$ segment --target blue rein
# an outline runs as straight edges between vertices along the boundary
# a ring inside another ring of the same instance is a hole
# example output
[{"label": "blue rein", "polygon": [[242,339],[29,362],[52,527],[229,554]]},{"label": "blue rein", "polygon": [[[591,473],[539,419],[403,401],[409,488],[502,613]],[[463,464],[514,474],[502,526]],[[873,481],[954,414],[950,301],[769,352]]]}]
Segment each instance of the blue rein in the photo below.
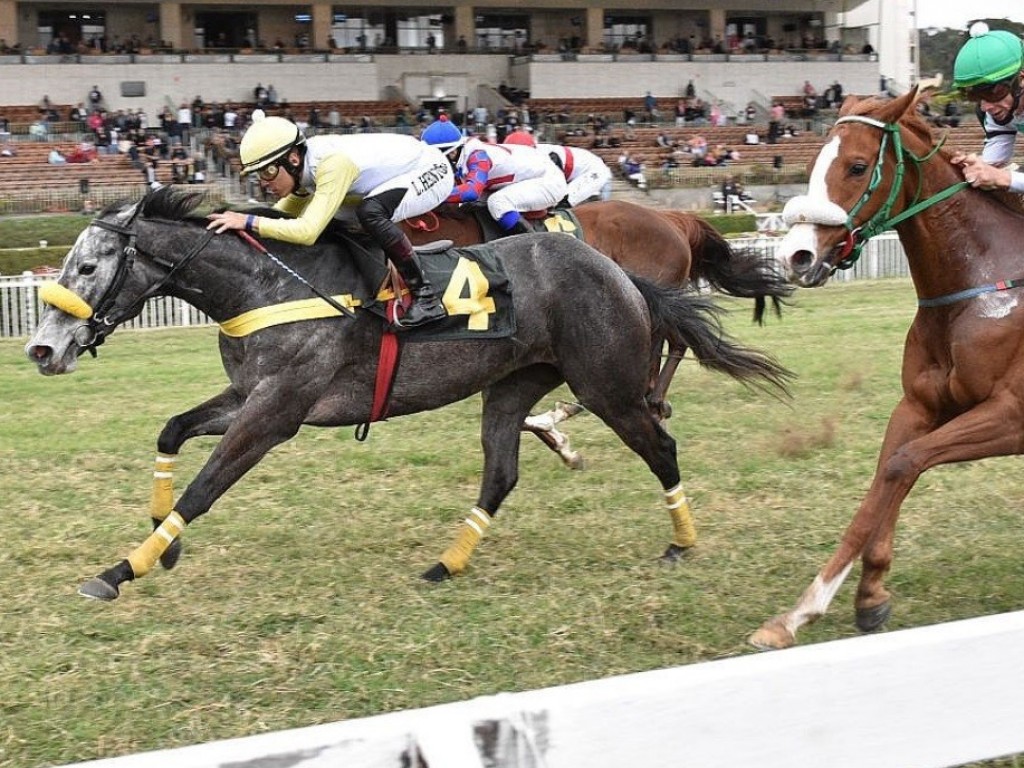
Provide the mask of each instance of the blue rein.
[{"label": "blue rein", "polygon": [[930,308],[948,305],[973,298],[988,293],[1020,287],[1024,287],[1024,279],[1016,279],[1012,280],[1002,280],[995,283],[971,288],[938,297],[926,299],[918,299],[918,306],[924,308]]}]

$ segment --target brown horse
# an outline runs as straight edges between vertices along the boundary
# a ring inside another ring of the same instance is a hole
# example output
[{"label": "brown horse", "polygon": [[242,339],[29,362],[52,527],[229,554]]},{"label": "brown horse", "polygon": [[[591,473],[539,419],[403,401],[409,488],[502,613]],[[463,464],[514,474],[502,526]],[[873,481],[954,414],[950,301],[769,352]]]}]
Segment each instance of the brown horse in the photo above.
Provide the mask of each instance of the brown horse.
[{"label": "brown horse", "polygon": [[797,629],[823,615],[858,555],[863,564],[855,601],[857,627],[868,632],[881,626],[890,614],[890,594],[883,583],[893,558],[894,530],[902,503],[921,474],[936,465],[1024,453],[1024,302],[1019,233],[1024,231],[1024,216],[1007,206],[999,196],[968,187],[949,153],[934,144],[928,127],[916,114],[917,90],[891,101],[873,99],[847,101],[812,167],[808,194],[789,201],[784,214],[791,227],[777,254],[794,281],[803,286],[822,286],[836,269],[850,265],[868,237],[894,227],[905,251],[918,298],[918,310],[906,340],[902,368],[903,397],[891,415],[872,483],[836,550],[792,610],[767,621],[750,639],[758,647],[782,648],[794,644]]},{"label": "brown horse", "polygon": [[[780,314],[783,299],[792,293],[793,288],[774,266],[757,252],[733,249],[725,238],[706,221],[695,215],[680,211],[662,211],[623,201],[587,203],[573,209],[585,241],[617,263],[626,271],[669,287],[681,287],[697,280],[724,294],[755,300],[754,320],[762,324],[770,298],[775,314]],[[460,246],[479,244],[500,234],[480,222],[490,220],[485,208],[479,218],[473,210],[446,205],[427,215],[401,223],[414,244],[423,244],[439,239],[448,239]],[[570,448],[567,436],[557,431],[554,425],[582,411],[576,404],[559,404],[554,411],[528,419],[525,428],[536,434],[572,468],[582,467],[582,458]],[[651,371],[652,389],[649,398],[652,408],[665,419],[671,414],[671,408],[665,401],[667,390],[686,349],[670,346],[664,365]]]}]

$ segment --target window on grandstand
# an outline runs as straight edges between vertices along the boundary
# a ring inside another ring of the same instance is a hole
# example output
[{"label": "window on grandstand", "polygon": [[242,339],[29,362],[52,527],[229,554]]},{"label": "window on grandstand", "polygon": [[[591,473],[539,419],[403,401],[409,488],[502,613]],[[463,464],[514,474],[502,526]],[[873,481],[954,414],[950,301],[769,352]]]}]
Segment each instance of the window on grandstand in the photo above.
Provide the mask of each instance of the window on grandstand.
[{"label": "window on grandstand", "polygon": [[604,20],[603,40],[605,45],[615,50],[632,50],[642,52],[651,52],[651,42],[649,38],[650,18],[646,16],[618,15],[606,14]]},{"label": "window on grandstand", "polygon": [[336,13],[333,17],[331,35],[337,48],[360,50],[371,50],[381,45],[384,39],[384,27],[383,19],[373,20],[363,17]]},{"label": "window on grandstand", "polygon": [[529,41],[529,19],[528,15],[508,14],[488,14],[476,16],[475,21],[477,44],[479,48],[486,50],[519,51]]},{"label": "window on grandstand", "polygon": [[442,27],[442,18],[440,14],[433,15],[404,17],[397,20],[397,40],[400,48],[409,48],[444,49],[444,39]]},{"label": "window on grandstand", "polygon": [[70,53],[80,45],[98,48],[105,47],[105,15],[103,11],[89,10],[40,10],[37,29],[38,37],[38,45],[54,53]]}]

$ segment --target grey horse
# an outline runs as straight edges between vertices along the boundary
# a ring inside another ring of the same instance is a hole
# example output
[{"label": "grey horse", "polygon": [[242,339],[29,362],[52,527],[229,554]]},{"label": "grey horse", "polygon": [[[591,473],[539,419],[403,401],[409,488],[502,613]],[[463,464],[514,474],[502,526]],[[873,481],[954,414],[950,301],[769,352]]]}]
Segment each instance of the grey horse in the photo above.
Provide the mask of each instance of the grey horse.
[{"label": "grey horse", "polygon": [[[122,583],[146,574],[158,561],[167,569],[179,560],[180,534],[275,446],[293,438],[303,424],[327,427],[364,424],[370,421],[380,349],[388,324],[369,310],[380,290],[354,263],[355,245],[327,237],[311,248],[275,242],[272,253],[233,235],[213,236],[195,211],[200,197],[164,188],[135,201],[112,205],[91,222],[67,256],[59,279],[41,294],[47,306],[25,352],[43,375],[73,372],[80,353],[95,349],[121,323],[138,314],[148,297],[167,294],[187,301],[221,324],[220,351],[230,384],[223,391],[190,410],[170,418],[159,435],[151,517],[154,531],[127,558],[80,586],[84,596],[113,601]],[[678,468],[675,443],[649,406],[650,372],[664,342],[683,342],[703,365],[754,386],[783,394],[791,374],[771,357],[736,344],[721,331],[717,307],[708,298],[632,278],[593,248],[565,234],[515,236],[493,245],[456,251],[455,288],[444,293],[457,333],[450,340],[426,327],[394,334],[402,349],[388,397],[387,416],[392,417],[438,408],[482,391],[484,470],[478,498],[451,545],[423,577],[437,581],[462,571],[507,494],[517,484],[520,429],[532,406],[565,381],[577,399],[644,460],[661,485],[675,532],[665,557],[676,558],[694,543],[695,535]],[[172,482],[175,458],[185,441],[200,435],[222,435],[203,468],[174,503]],[[496,334],[492,315],[505,313],[505,332]]]}]

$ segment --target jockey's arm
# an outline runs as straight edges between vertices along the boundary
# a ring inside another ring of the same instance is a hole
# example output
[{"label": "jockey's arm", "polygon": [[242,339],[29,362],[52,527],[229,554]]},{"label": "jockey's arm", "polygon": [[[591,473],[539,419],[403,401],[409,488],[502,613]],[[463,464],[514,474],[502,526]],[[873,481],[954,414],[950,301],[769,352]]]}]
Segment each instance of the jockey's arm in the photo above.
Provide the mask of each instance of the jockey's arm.
[{"label": "jockey's arm", "polygon": [[471,153],[467,159],[465,173],[461,181],[455,185],[453,191],[445,201],[449,203],[460,203],[473,202],[481,199],[487,186],[493,165],[489,156],[485,152],[477,150]]},{"label": "jockey's arm", "polygon": [[307,245],[313,244],[331,221],[344,201],[347,193],[359,174],[359,169],[351,159],[345,155],[339,153],[323,159],[317,170],[316,179],[316,189],[312,196],[304,198],[292,194],[284,198],[274,207],[290,213],[299,213],[295,219],[274,219],[262,217],[258,218],[258,229],[261,236]]}]

